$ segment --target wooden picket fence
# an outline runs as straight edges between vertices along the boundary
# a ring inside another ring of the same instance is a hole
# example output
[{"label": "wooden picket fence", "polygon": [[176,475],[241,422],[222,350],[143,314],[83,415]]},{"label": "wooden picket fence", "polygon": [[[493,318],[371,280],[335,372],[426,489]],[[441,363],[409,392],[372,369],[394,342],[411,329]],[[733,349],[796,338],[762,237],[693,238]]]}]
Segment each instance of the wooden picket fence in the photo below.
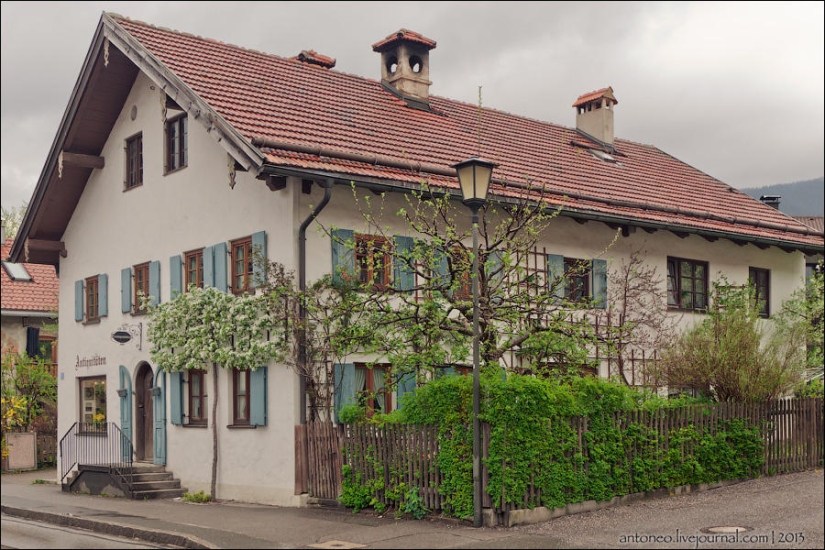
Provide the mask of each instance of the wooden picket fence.
[{"label": "wooden picket fence", "polygon": [[[341,469],[345,463],[361,476],[362,484],[383,475],[384,487],[393,487],[402,482],[408,487],[418,487],[424,506],[431,510],[441,509],[445,499],[439,490],[444,478],[438,467],[438,429],[434,426],[392,425],[379,426],[370,424],[342,425],[320,422],[296,427],[296,493],[305,492],[316,498],[334,500],[341,495]],[[657,410],[652,412],[638,411],[616,416],[613,420],[618,427],[635,423],[659,433],[654,451],[667,452],[670,432],[691,426],[703,434],[715,434],[720,422],[743,418],[748,424],[761,427],[764,439],[764,462],[760,471],[752,475],[772,475],[822,467],[825,456],[825,441],[823,437],[823,400],[819,398],[806,398],[757,403],[724,403]],[[491,502],[486,490],[489,480],[487,468],[482,466],[482,478],[484,485],[483,506],[500,512],[531,506],[541,498],[538,490],[531,485],[518,503]],[[567,422],[577,435],[578,447],[575,451],[587,455],[588,418],[570,418]],[[489,425],[482,423],[482,463],[488,458]],[[390,508],[400,504],[380,490],[377,499]],[[680,450],[684,457],[694,451],[689,444]],[[297,479],[302,476],[306,480],[302,483]]]}]

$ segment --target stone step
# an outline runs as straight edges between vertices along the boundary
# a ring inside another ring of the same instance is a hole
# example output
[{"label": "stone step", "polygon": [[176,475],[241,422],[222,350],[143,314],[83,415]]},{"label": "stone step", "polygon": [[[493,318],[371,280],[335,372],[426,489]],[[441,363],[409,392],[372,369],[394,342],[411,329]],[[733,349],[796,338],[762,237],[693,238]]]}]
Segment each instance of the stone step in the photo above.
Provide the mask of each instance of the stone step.
[{"label": "stone step", "polygon": [[180,480],[174,479],[158,481],[145,481],[134,483],[132,485],[132,492],[134,493],[152,490],[163,490],[180,489],[181,485]]},{"label": "stone step", "polygon": [[132,482],[142,482],[165,481],[173,479],[173,474],[170,472],[152,472],[150,473],[138,473],[132,474]]}]

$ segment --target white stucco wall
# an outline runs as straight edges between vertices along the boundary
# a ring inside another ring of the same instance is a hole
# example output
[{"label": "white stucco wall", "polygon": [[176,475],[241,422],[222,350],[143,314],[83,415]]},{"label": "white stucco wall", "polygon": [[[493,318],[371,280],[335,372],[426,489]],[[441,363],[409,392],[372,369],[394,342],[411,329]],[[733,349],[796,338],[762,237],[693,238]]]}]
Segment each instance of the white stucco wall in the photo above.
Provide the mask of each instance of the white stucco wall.
[{"label": "white stucco wall", "polygon": [[[163,127],[159,90],[140,73],[102,154],[107,165],[92,174],[63,237],[68,253],[60,265],[60,319],[59,434],[65,433],[80,416],[78,377],[107,376],[107,419],[119,424],[118,365],[123,365],[130,371],[133,386],[138,365],[145,360],[157,371],[149,356],[150,343],[146,341],[146,317],[121,313],[120,269],[156,259],[161,263],[161,301],[170,299],[170,256],[266,230],[268,258],[293,266],[295,253],[292,218],[294,208],[291,188],[275,193],[249,174],[237,171],[235,189],[230,189],[227,154],[202,125],[189,117],[189,166],[164,176],[163,171]],[[274,504],[294,504],[294,433],[297,381],[294,372],[282,365],[270,365],[268,376],[269,426],[243,430],[227,430],[231,408],[231,374],[221,371],[218,426],[220,431],[219,498],[246,498]],[[167,423],[167,466],[188,488],[208,490],[211,477],[212,439],[211,430],[184,428]],[[102,273],[108,274],[108,315],[96,324],[83,324],[74,320],[74,281]],[[139,132],[143,133],[144,185],[124,192],[125,139]],[[143,342],[120,345],[110,339],[111,333],[124,324],[143,324]],[[76,367],[77,361],[98,357],[106,364],[89,367]],[[133,105],[137,107],[137,117],[131,121],[129,114]],[[205,381],[212,396],[212,379]]]},{"label": "white stucco wall", "polygon": [[[92,174],[63,237],[68,254],[60,264],[59,432],[62,436],[79,417],[79,377],[106,375],[108,419],[119,424],[118,367],[123,364],[129,371],[134,386],[137,367],[143,361],[158,369],[149,356],[150,343],[146,341],[146,317],[120,313],[120,269],[149,261],[161,261],[161,301],[170,299],[169,256],[266,231],[268,258],[297,271],[297,231],[301,222],[320,201],[324,190],[314,185],[311,194],[302,194],[300,179],[289,178],[286,189],[273,192],[249,173],[237,172],[235,189],[230,189],[226,152],[197,120],[189,120],[189,167],[163,175],[163,128],[159,90],[141,73],[102,153],[107,165]],[[220,444],[218,498],[283,505],[298,505],[301,501],[294,494],[294,426],[298,421],[298,378],[287,366],[272,364],[268,372],[268,426],[251,429],[230,429],[231,372],[219,371],[218,418],[211,419],[212,375],[206,375],[210,421],[217,420]],[[554,220],[540,242],[548,252],[578,258],[602,257],[617,265],[635,249],[646,248],[648,261],[657,267],[664,283],[668,255],[708,262],[712,279],[723,271],[733,283],[745,283],[749,266],[771,269],[771,311],[775,311],[804,277],[804,259],[800,253],[787,253],[772,247],[764,251],[752,245],[738,246],[724,239],[711,243],[697,235],[681,239],[664,230],[649,234],[640,230],[610,246],[616,232],[599,222],[577,223],[567,217]],[[175,426],[167,421],[167,466],[190,491],[210,490],[212,453],[212,429]],[[74,320],[74,282],[98,274],[108,273],[108,315],[98,323],[85,325]],[[338,185],[319,220],[324,225],[367,231],[367,226],[355,207],[350,187]],[[331,247],[328,237],[313,223],[307,233],[307,282],[331,272]],[[144,185],[124,192],[123,188],[126,138],[143,131]],[[382,223],[390,227],[387,233],[413,236],[394,213],[406,203],[400,193],[389,193]],[[109,335],[122,325],[143,323],[143,341],[118,345]],[[104,365],[78,366],[78,361],[95,358]],[[686,326],[702,316],[688,313],[681,322]],[[128,113],[137,106],[137,117],[132,121]],[[368,191],[363,192],[375,202],[380,199]],[[469,211],[459,216],[469,224]]]}]

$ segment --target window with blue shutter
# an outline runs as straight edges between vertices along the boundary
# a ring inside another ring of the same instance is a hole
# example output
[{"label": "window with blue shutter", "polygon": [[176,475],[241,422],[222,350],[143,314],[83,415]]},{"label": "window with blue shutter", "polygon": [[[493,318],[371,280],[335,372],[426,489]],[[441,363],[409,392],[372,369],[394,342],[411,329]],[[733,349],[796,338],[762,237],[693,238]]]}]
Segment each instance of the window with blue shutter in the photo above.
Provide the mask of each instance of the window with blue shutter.
[{"label": "window with blue shutter", "polygon": [[339,421],[339,412],[344,405],[355,402],[355,367],[354,363],[349,363],[345,364],[334,364],[334,419],[337,424]]},{"label": "window with blue shutter", "polygon": [[108,274],[100,274],[98,277],[98,316],[108,316]]},{"label": "window with blue shutter", "polygon": [[255,426],[267,426],[267,375],[268,367],[263,366],[251,371],[250,376],[250,425]]},{"label": "window with blue shutter", "polygon": [[264,285],[266,281],[264,280],[265,272],[259,260],[267,261],[267,244],[266,233],[263,231],[252,234],[251,238],[252,242],[253,262],[253,275],[251,285],[253,287],[258,287]]},{"label": "window with blue shutter", "polygon": [[394,276],[394,287],[399,290],[408,291],[415,287],[415,274],[414,270],[406,259],[412,261],[411,257],[414,246],[414,238],[405,236],[394,236],[394,247],[397,255],[393,258]]},{"label": "window with blue shutter", "polygon": [[183,373],[179,371],[170,373],[170,386],[169,390],[170,408],[170,422],[174,425],[183,425],[183,401],[184,397],[183,392],[184,387],[183,380]]},{"label": "window with blue shutter", "polygon": [[354,231],[345,229],[336,229],[332,231],[331,239],[332,247],[332,268],[333,284],[342,284],[346,278],[355,276],[354,236]]},{"label": "window with blue shutter", "polygon": [[397,408],[402,410],[404,402],[403,396],[408,395],[412,395],[415,393],[416,383],[416,372],[411,372],[409,373],[405,373],[398,382],[397,387]]},{"label": "window with blue shutter", "polygon": [[160,261],[152,261],[149,265],[149,294],[151,298],[150,303],[152,307],[156,306],[160,303],[161,299],[160,272]]},{"label": "window with blue shutter", "polygon": [[180,255],[175,255],[170,257],[170,298],[174,298],[183,292],[183,263]]},{"label": "window with blue shutter", "polygon": [[76,280],[75,283],[75,320],[79,322],[83,321],[84,317],[84,300],[85,302],[84,287],[83,280]]},{"label": "window with blue shutter", "polygon": [[564,278],[565,270],[564,257],[561,255],[547,254],[547,270],[548,290],[552,291],[555,297],[559,299],[564,299],[566,292],[566,283]]},{"label": "window with blue shutter", "polygon": [[128,267],[121,270],[121,308],[123,313],[130,313],[132,310],[132,267]]},{"label": "window with blue shutter", "polygon": [[606,309],[607,299],[607,260],[595,259],[592,262],[591,272],[592,288],[592,297],[595,308],[602,309]]},{"label": "window with blue shutter", "polygon": [[227,272],[228,260],[228,250],[226,242],[222,242],[213,246],[214,264],[214,287],[223,292],[228,292],[229,288],[229,280]]}]

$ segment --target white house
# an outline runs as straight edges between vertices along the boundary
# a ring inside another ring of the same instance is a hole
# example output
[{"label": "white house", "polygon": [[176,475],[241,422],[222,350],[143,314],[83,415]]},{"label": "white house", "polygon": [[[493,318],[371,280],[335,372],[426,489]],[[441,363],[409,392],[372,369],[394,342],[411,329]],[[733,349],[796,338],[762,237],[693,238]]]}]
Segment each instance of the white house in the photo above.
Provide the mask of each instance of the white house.
[{"label": "white house", "polygon": [[[60,277],[59,348],[59,433],[102,414],[132,438],[137,459],[165,465],[192,491],[209,490],[212,443],[209,423],[217,423],[221,440],[217,485],[219,498],[283,505],[302,505],[296,490],[294,426],[302,421],[301,383],[293,370],[276,363],[249,373],[220,372],[219,418],[210,418],[211,374],[167,374],[150,360],[145,315],[135,307],[139,290],[162,302],[193,283],[238,293],[247,290],[251,280],[250,249],[260,244],[268,256],[312,280],[332,271],[332,246],[317,224],[365,232],[350,190],[351,182],[362,192],[387,191],[389,208],[403,206],[403,194],[423,182],[459,194],[453,165],[476,155],[497,162],[491,194],[500,198],[517,191],[526,179],[546,187],[548,207],[564,206],[542,243],[548,262],[573,258],[619,262],[640,245],[670,284],[669,307],[689,323],[701,317],[715,273],[740,282],[756,277],[771,312],[805,279],[805,254],[822,253],[824,235],[653,147],[613,137],[613,121],[618,101],[609,87],[577,98],[569,127],[484,108],[480,143],[477,106],[430,95],[430,53],[436,42],[404,28],[372,45],[376,54],[376,73],[367,78],[334,71],[335,60],[308,50],[283,58],[104,13],[100,21],[11,254],[12,261],[55,265]],[[604,271],[588,274],[587,293],[603,292]],[[399,223],[393,230],[407,238],[409,230]],[[302,229],[306,229],[305,255],[299,243]],[[602,255],[619,229],[622,237]]]}]

